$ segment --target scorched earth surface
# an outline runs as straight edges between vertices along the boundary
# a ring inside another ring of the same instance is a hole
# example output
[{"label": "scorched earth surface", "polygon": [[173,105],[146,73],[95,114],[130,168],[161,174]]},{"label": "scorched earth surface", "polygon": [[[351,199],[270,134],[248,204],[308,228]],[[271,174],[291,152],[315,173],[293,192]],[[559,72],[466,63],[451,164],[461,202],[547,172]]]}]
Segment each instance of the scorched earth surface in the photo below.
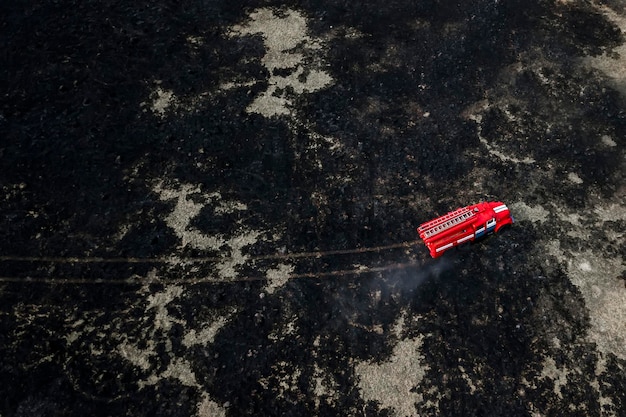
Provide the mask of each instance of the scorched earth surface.
[{"label": "scorched earth surface", "polygon": [[[2,2],[1,10],[0,217],[0,416],[239,416],[243,415],[456,416],[622,416],[626,414],[625,162],[626,10],[620,1],[482,1],[290,2],[262,1],[104,2],[62,0],[34,2]],[[507,202],[517,222],[509,232],[431,260],[417,240],[415,226],[450,209],[484,200]]]}]

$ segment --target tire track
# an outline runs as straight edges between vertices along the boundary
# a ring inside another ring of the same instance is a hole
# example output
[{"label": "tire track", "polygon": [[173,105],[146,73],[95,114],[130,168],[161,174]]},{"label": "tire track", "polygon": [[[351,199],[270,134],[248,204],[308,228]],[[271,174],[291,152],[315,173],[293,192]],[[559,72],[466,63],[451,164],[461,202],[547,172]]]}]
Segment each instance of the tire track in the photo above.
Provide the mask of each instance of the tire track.
[{"label": "tire track", "polygon": [[[235,283],[244,282],[267,281],[268,277],[255,277],[226,280],[206,277],[207,278],[157,279],[141,279],[137,278],[118,280],[109,279],[69,278],[42,278],[20,277],[4,277],[0,276],[0,283],[44,284],[83,285],[143,285],[147,283],[162,283],[166,284],[191,285],[209,283]],[[375,267],[360,267],[360,268],[310,273],[291,274],[288,280],[299,279],[321,279],[325,278],[367,274],[392,270],[407,269],[411,267],[421,266],[420,262],[407,262],[405,263],[393,263]]]},{"label": "tire track", "polygon": [[[100,257],[66,257],[44,256],[37,257],[33,256],[19,256],[5,255],[0,257],[0,262],[22,262],[45,263],[74,264],[83,264],[98,263],[109,264],[124,263],[135,264],[139,263],[152,264],[168,264],[177,262],[194,263],[204,263],[217,262],[221,261],[225,257],[181,257],[173,255],[153,258],[131,257],[114,257],[110,258]],[[387,250],[414,246],[422,241],[416,240],[381,246],[323,251],[299,252],[280,254],[281,253],[264,255],[249,256],[248,259],[253,261],[266,260],[281,260],[311,258],[320,258],[328,256],[343,255],[373,252],[379,252]]]},{"label": "tire track", "polygon": [[[176,263],[195,264],[219,262],[224,257],[183,257],[171,256],[154,258],[124,257],[107,258],[101,257],[37,257],[0,255],[0,262],[19,262],[61,264],[144,264],[167,265]],[[387,251],[388,250],[412,247],[421,241],[416,240],[387,245],[360,248],[319,251],[268,254],[248,257],[250,261],[303,259],[317,259],[326,257]],[[119,280],[96,278],[90,279],[85,277],[47,278],[0,276],[0,283],[45,284],[82,285],[92,284],[97,285],[142,285],[146,283],[146,279],[132,278]],[[416,262],[407,262],[405,263],[393,263],[380,266],[368,267],[362,266],[358,268],[329,271],[291,274],[288,279],[318,279],[379,272],[397,269],[405,269],[420,264]],[[267,281],[267,276],[232,279],[198,278],[164,279],[154,281],[172,284],[232,283],[241,282]]]}]

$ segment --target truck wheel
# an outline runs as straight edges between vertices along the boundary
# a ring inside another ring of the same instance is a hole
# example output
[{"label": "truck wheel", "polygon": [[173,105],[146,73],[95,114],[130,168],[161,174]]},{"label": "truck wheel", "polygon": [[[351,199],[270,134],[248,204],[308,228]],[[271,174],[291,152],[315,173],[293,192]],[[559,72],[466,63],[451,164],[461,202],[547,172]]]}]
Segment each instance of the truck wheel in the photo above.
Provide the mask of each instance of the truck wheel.
[{"label": "truck wheel", "polygon": [[512,224],[506,224],[502,226],[497,230],[497,233],[499,234],[510,229],[511,225]]}]

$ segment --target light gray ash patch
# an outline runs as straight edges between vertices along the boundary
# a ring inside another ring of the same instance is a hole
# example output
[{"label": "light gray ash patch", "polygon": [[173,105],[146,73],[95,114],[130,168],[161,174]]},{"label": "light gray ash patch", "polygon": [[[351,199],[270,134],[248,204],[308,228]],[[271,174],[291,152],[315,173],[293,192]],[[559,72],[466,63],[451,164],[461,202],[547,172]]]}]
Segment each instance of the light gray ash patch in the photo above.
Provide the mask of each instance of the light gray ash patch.
[{"label": "light gray ash patch", "polygon": [[292,98],[287,91],[292,91],[295,95],[321,90],[333,82],[331,76],[322,69],[321,63],[307,62],[305,52],[317,54],[321,52],[322,46],[321,40],[313,38],[309,35],[307,28],[307,19],[301,11],[291,10],[286,10],[278,14],[271,7],[254,10],[249,16],[251,21],[232,27],[231,36],[261,35],[267,51],[261,60],[270,75],[267,89],[254,99],[247,109],[248,112],[257,113],[267,117],[291,114]]}]

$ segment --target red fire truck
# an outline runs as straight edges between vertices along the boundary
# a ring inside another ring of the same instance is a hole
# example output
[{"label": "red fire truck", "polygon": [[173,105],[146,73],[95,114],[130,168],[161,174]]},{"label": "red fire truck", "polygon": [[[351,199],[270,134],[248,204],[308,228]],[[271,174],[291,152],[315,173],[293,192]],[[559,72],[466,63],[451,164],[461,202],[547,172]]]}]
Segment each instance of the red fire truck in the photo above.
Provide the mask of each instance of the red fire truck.
[{"label": "red fire truck", "polygon": [[501,202],[484,202],[460,208],[420,225],[417,229],[420,237],[424,242],[429,250],[432,257],[436,258],[442,255],[444,251],[465,242],[473,241],[493,232],[497,232],[507,225],[511,225],[514,221],[507,206]]}]

